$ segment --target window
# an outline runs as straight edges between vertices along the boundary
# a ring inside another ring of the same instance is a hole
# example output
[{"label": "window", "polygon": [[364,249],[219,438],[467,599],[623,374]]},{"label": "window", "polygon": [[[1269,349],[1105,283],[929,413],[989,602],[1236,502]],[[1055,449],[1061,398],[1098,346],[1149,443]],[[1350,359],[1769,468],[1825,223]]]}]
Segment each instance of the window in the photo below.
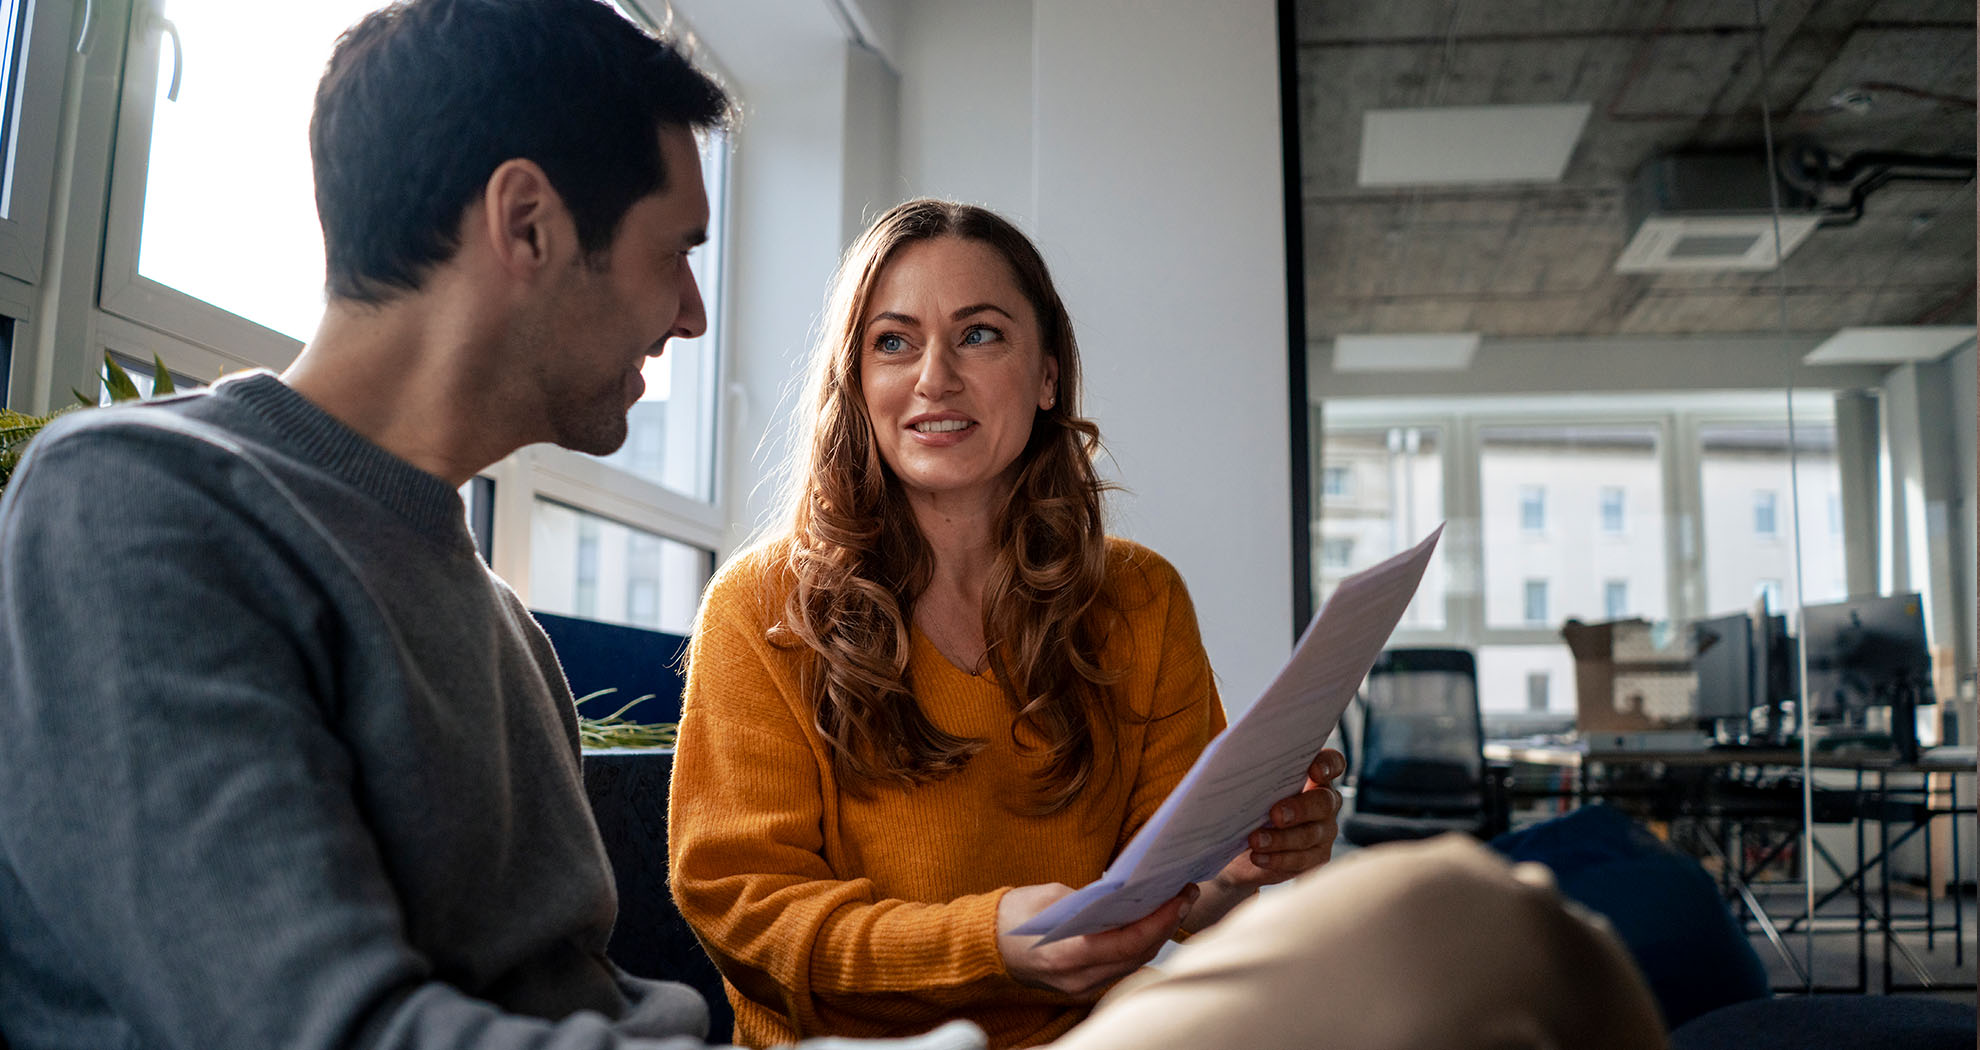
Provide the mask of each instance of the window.
[{"label": "window", "polygon": [[1753,593],[1755,599],[1764,601],[1767,611],[1771,613],[1781,612],[1784,608],[1782,601],[1782,583],[1780,579],[1765,578],[1755,581]]},{"label": "window", "polygon": [[[1322,445],[1325,461],[1317,466],[1319,487],[1329,495],[1338,487],[1350,498],[1322,499],[1313,539],[1315,608],[1320,607],[1342,576],[1371,566],[1416,544],[1445,518],[1445,480],[1442,431],[1433,427],[1348,424],[1327,427]],[[1440,630],[1445,624],[1445,545],[1441,543],[1400,623],[1403,629]]]},{"label": "window", "polygon": [[1322,473],[1323,482],[1322,486],[1323,496],[1331,498],[1347,498],[1351,496],[1352,471],[1348,466],[1324,466]]},{"label": "window", "polygon": [[[380,0],[325,0],[286,7],[281,18],[269,18],[264,0],[173,0],[165,7],[184,52],[163,37],[142,4],[133,21],[133,44],[126,74],[126,112],[141,110],[151,119],[120,128],[101,293],[104,309],[180,336],[226,349],[251,363],[280,367],[312,333],[323,309],[324,266],[306,132],[317,82],[339,32],[384,2]],[[243,135],[242,128],[287,129],[285,133]]]},{"label": "window", "polygon": [[484,563],[493,565],[493,539],[495,484],[494,479],[484,476],[476,476],[460,489],[471,536]]},{"label": "window", "polygon": [[1549,711],[1551,674],[1545,671],[1528,672],[1526,679],[1526,706],[1528,711],[1535,712]]},{"label": "window", "polygon": [[1530,533],[1539,533],[1544,531],[1546,526],[1546,489],[1540,486],[1522,486],[1520,490],[1520,526],[1523,531]]},{"label": "window", "polygon": [[1604,583],[1604,605],[1605,619],[1614,620],[1625,618],[1629,612],[1629,586],[1627,580],[1609,580]]},{"label": "window", "polygon": [[[73,48],[77,4],[0,0],[0,273],[31,284],[39,282],[55,174],[57,129],[60,122],[64,76]],[[101,24],[109,19],[100,2],[91,13],[92,22]],[[96,25],[88,28],[93,37],[103,31]]]},{"label": "window", "polygon": [[[1796,415],[1796,446],[1790,450],[1786,422],[1721,422],[1700,426],[1698,460],[1704,572],[1704,615],[1718,615],[1748,608],[1767,582],[1777,610],[1800,604],[1839,600],[1847,596],[1843,540],[1840,528],[1822,529],[1816,524],[1828,515],[1840,516],[1841,482],[1834,417]],[[1805,596],[1796,593],[1795,551],[1781,540],[1794,507],[1780,494],[1797,490],[1801,501],[1800,580],[1809,590]]]},{"label": "window", "polygon": [[713,567],[710,552],[553,501],[537,499],[531,525],[529,605],[544,611],[685,634],[691,625],[701,591]]},{"label": "window", "polygon": [[1524,618],[1528,624],[1541,625],[1548,622],[1548,581],[1540,579],[1531,579],[1524,583]]},{"label": "window", "polygon": [[1625,528],[1626,490],[1620,487],[1608,486],[1602,489],[1600,507],[1601,527],[1603,532],[1609,534],[1621,534]]},{"label": "window", "polygon": [[1753,503],[1754,510],[1753,515],[1754,531],[1756,535],[1766,537],[1778,536],[1777,507],[1777,493],[1772,490],[1760,490],[1755,492]]}]

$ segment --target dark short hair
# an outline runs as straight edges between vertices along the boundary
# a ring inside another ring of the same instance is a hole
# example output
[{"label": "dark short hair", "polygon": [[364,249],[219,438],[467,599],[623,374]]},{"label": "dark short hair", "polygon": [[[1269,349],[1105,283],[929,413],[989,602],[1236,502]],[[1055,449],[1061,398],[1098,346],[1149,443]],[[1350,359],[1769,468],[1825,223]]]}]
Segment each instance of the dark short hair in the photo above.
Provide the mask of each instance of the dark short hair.
[{"label": "dark short hair", "polygon": [[317,90],[310,131],[317,206],[325,240],[329,296],[374,304],[420,287],[428,271],[458,250],[459,223],[500,164],[519,157],[539,164],[573,216],[580,247],[590,257],[609,249],[620,221],[634,202],[666,186],[658,133],[665,126],[704,130],[726,126],[733,112],[724,88],[694,66],[675,43],[649,34],[602,0],[401,0],[366,17],[340,36]]}]

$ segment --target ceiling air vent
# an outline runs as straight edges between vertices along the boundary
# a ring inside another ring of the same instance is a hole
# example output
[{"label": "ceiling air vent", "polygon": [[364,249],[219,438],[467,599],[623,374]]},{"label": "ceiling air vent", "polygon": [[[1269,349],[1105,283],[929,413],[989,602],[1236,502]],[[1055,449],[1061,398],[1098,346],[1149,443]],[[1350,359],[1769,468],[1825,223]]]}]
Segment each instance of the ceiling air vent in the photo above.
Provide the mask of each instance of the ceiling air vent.
[{"label": "ceiling air vent", "polygon": [[1778,225],[1779,251],[1775,251],[1776,227],[1768,185],[1769,174],[1763,153],[1754,152],[1673,154],[1653,158],[1639,169],[1625,200],[1633,235],[1615,265],[1616,272],[1699,271],[1760,271],[1772,269],[1821,223],[1813,198],[1784,184],[1780,192],[1782,213]]}]

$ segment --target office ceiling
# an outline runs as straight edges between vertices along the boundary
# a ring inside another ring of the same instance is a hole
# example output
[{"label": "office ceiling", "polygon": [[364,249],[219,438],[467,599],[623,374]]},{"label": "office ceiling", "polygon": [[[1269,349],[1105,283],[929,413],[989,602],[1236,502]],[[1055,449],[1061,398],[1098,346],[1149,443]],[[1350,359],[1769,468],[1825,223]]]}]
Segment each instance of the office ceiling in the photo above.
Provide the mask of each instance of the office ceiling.
[{"label": "office ceiling", "polygon": [[[1837,155],[1871,150],[1972,157],[1975,147],[1975,7],[1972,0],[1760,0],[1764,33],[1756,33],[1753,0],[1299,0],[1297,21],[1307,326],[1316,350],[1341,333],[1479,332],[1489,340],[1758,334],[1782,331],[1781,289],[1785,285],[1786,331],[1818,334],[1846,326],[1973,325],[1975,318],[1975,185],[1966,181],[1892,181],[1869,195],[1858,222],[1819,228],[1775,271],[1618,274],[1613,267],[1630,236],[1625,189],[1643,161],[1663,153],[1702,148],[1762,151],[1760,40],[1764,42],[1768,102],[1777,143],[1807,138]],[[1393,187],[1358,187],[1363,113],[1369,109],[1586,102],[1593,108],[1560,182]]]}]

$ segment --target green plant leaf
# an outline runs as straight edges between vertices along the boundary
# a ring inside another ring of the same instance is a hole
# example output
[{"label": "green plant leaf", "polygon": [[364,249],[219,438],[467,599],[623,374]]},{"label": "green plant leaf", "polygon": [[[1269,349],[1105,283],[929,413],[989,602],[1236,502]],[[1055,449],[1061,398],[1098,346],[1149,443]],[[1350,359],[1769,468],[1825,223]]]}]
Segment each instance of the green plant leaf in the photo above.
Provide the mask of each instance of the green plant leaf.
[{"label": "green plant leaf", "polygon": [[170,373],[158,355],[154,352],[154,380],[152,396],[159,397],[170,395],[176,392],[175,385]]},{"label": "green plant leaf", "polygon": [[75,398],[78,405],[84,407],[92,407],[99,403],[97,399],[87,397],[79,391],[72,387],[71,391]]},{"label": "green plant leaf", "polygon": [[104,360],[104,381],[114,403],[140,399],[141,394],[128,373],[112,356],[106,353]]}]

